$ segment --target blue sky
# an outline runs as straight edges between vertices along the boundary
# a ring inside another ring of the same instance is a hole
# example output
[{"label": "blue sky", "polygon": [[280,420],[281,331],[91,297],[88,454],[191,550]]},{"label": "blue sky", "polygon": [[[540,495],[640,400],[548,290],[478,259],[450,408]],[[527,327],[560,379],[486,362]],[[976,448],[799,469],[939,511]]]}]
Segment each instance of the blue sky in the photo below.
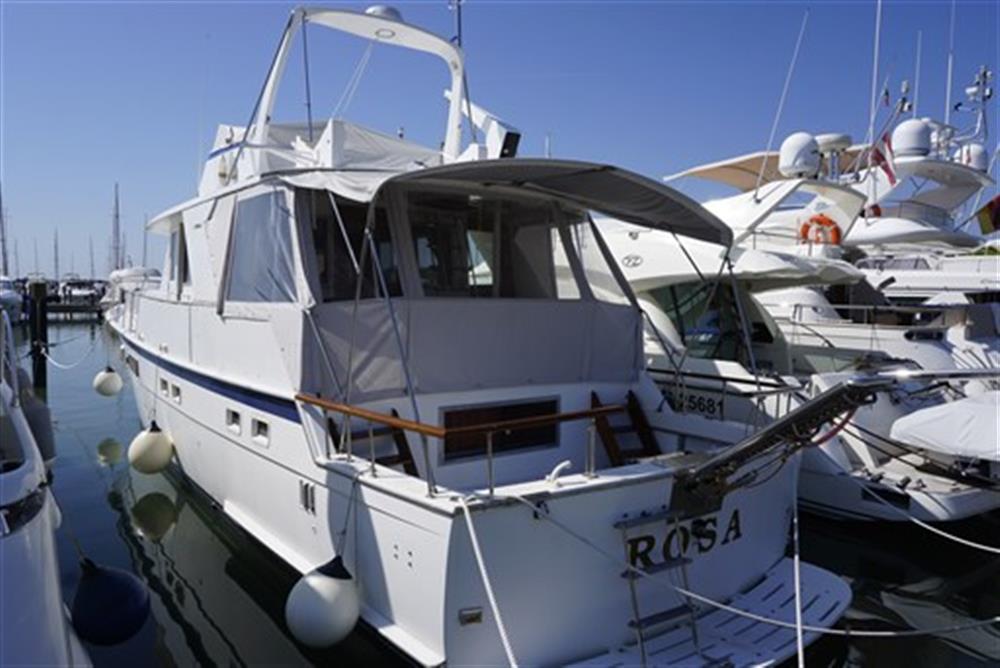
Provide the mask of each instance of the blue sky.
[{"label": "blue sky", "polygon": [[[542,154],[545,134],[550,133],[554,155],[615,163],[654,177],[764,147],[803,14],[808,8],[809,22],[776,142],[793,131],[844,131],[861,140],[867,127],[875,6],[868,2],[514,2],[470,0],[465,4],[465,42],[472,99],[522,130],[521,155]],[[0,2],[0,176],[11,236],[17,238],[21,273],[34,270],[33,245],[37,241],[40,270],[51,273],[53,229],[59,228],[62,271],[89,272],[88,241],[93,238],[98,272],[106,267],[113,184],[119,181],[129,254],[139,262],[142,219],[194,195],[201,162],[218,123],[245,123],[292,3]],[[378,47],[345,117],[389,132],[403,125],[408,137],[437,144],[444,127],[445,67],[431,57]],[[880,65],[895,94],[902,79],[913,79],[917,30],[924,31],[918,111],[923,115],[943,115],[950,2],[885,2]],[[981,63],[997,70],[1000,21],[997,2],[957,3],[954,100]],[[355,40],[313,27],[309,43],[315,117],[329,115],[364,48]],[[444,0],[397,4],[406,20],[444,35],[454,34],[454,18]],[[288,71],[278,116],[304,118],[300,60],[295,58]],[[990,113],[994,129],[1000,124],[997,104]],[[158,261],[161,241],[150,239]],[[361,10],[364,4],[340,3]]]}]

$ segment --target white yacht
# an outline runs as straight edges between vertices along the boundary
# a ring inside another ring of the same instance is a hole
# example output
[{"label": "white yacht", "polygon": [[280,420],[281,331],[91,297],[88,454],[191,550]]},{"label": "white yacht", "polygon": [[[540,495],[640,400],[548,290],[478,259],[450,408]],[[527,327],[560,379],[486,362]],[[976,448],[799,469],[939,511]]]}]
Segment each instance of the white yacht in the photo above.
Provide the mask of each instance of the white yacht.
[{"label": "white yacht", "polygon": [[[901,99],[886,125],[896,125],[873,144],[852,144],[849,135],[795,133],[787,138],[779,151],[754,153],[699,166],[666,178],[670,181],[691,176],[734,187],[740,194],[705,202],[705,206],[725,220],[741,220],[744,244],[756,248],[857,260],[871,283],[892,300],[914,303],[941,293],[968,294],[971,301],[996,301],[999,265],[995,257],[969,256],[958,251],[973,249],[983,242],[978,232],[969,225],[983,212],[975,210],[983,192],[994,185],[986,143],[987,104],[992,95],[990,70],[981,67],[968,91],[968,108],[977,120],[967,131],[929,118],[900,120],[907,107],[906,98]],[[823,190],[828,186],[844,186],[862,198],[855,216],[845,219],[826,211],[831,199]],[[745,214],[768,196],[779,196],[785,203],[759,220]]]},{"label": "white yacht", "polygon": [[50,489],[45,463],[21,406],[13,338],[7,314],[0,313],[0,580],[3,584],[3,594],[0,598],[0,616],[4,620],[0,645],[0,665],[90,666],[90,661],[71,624],[68,611],[64,604],[57,554],[55,532],[60,523],[61,513]]},{"label": "white yacht", "polygon": [[[852,519],[906,521],[907,517],[935,521],[962,519],[1000,507],[1000,471],[995,464],[996,431],[974,424],[950,444],[938,439],[916,440],[905,426],[931,418],[950,424],[969,424],[959,413],[968,413],[973,399],[961,399],[966,394],[981,394],[978,405],[997,394],[984,391],[994,384],[997,364],[960,363],[961,357],[927,332],[941,335],[942,327],[853,324],[825,303],[841,335],[820,323],[796,325],[814,340],[805,341],[758,301],[775,289],[819,291],[812,287],[785,287],[822,285],[837,289],[861,280],[861,272],[842,262],[807,259],[799,256],[737,248],[727,251],[733,268],[726,268],[727,249],[715,245],[678,240],[667,234],[610,221],[600,221],[608,243],[648,318],[645,345],[648,367],[675,409],[716,419],[742,421],[750,431],[783,415],[797,404],[863,370],[891,369],[913,364],[905,359],[914,356],[942,375],[928,374],[929,382],[905,384],[852,413],[839,430],[803,455],[799,494],[802,505],[820,513]],[[992,330],[986,346],[996,348],[998,335]],[[970,367],[967,379],[954,378]],[[952,327],[965,330],[965,324],[953,323]]]},{"label": "white yacht", "polygon": [[[664,185],[614,167],[581,162],[515,159],[516,132],[466,99],[463,54],[452,43],[405,22],[395,10],[378,6],[364,13],[320,8],[293,11],[249,125],[220,127],[196,197],[158,216],[149,225],[171,237],[160,285],[129,291],[108,319],[121,338],[141,416],[156,436],[131,445],[168,443],[179,469],[245,530],[311,580],[329,573],[356,584],[361,619],[420,664],[454,664],[749,664],[782,660],[838,620],[851,595],[837,576],[784,556],[795,502],[797,429],[818,429],[832,417],[868,399],[873,384],[848,382],[742,444],[743,425],[673,412],[643,368],[641,311],[587,212],[593,210],[641,225],[728,244],[730,230],[692,201]],[[321,27],[441,57],[451,77],[444,143],[432,149],[338,119],[289,126],[271,122],[274,98],[294,38],[304,28]],[[470,117],[484,142],[461,147],[463,117]],[[313,625],[351,617],[347,609],[314,614]],[[718,602],[774,620],[768,623],[721,610]],[[806,627],[797,643],[796,609]]]}]

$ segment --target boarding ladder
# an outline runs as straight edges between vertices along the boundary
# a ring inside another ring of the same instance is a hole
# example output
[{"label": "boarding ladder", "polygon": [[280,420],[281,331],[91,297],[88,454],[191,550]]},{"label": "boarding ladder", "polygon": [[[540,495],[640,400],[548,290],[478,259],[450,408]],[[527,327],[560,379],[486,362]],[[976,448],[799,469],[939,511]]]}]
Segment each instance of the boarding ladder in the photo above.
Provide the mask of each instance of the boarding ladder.
[{"label": "boarding ladder", "polygon": [[[635,528],[657,524],[664,524],[668,527],[678,527],[683,514],[678,511],[662,508],[658,510],[642,512],[632,517],[627,517],[614,522],[613,528],[620,533],[626,563],[633,566],[622,571],[621,576],[627,583],[632,616],[628,622],[628,627],[635,635],[643,666],[648,664],[645,644],[650,632],[673,622],[680,624],[685,617],[690,627],[695,648],[699,647],[696,620],[696,607],[685,597],[685,603],[667,609],[645,614],[641,604],[637,581],[645,575],[653,575],[679,570],[684,588],[689,589],[687,566],[693,561],[685,556],[671,558],[649,565],[636,561],[630,539]],[[698,538],[692,526],[692,538]]]}]

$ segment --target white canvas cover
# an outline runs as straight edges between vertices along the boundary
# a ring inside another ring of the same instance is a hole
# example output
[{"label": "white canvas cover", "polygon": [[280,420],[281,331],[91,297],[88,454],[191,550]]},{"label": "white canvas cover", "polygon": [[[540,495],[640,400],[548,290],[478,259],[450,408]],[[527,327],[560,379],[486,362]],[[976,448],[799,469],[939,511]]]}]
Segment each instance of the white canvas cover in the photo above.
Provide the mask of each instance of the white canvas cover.
[{"label": "white canvas cover", "polygon": [[508,188],[543,194],[570,204],[638,225],[673,232],[681,235],[729,246],[732,240],[732,231],[698,203],[677,191],[638,174],[612,166],[585,162],[547,159],[522,159],[518,158],[475,161],[416,171],[394,177],[382,185],[383,190],[397,184],[427,181],[445,185],[478,185],[487,187]]},{"label": "white canvas cover", "polygon": [[981,459],[1000,463],[1000,392],[993,391],[917,411],[898,419],[893,425],[891,431],[892,438],[914,446],[954,456]]}]

